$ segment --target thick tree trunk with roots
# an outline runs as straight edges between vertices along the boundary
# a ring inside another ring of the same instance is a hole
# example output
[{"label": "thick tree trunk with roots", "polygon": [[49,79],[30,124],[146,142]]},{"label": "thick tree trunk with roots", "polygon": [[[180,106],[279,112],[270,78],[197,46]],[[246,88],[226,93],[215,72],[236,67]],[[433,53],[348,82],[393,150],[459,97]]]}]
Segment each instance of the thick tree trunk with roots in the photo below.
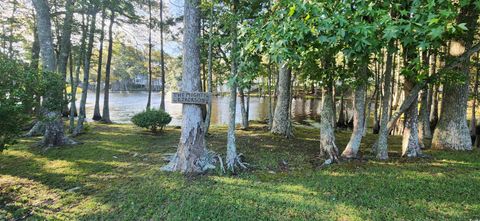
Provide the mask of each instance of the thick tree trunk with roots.
[{"label": "thick tree trunk with roots", "polygon": [[342,157],[349,158],[356,158],[359,150],[363,135],[364,126],[365,120],[365,101],[366,83],[366,79],[365,79],[368,75],[368,62],[361,68],[359,75],[357,79],[358,84],[354,91],[354,99],[353,104],[354,102],[353,122],[354,120],[353,130],[349,141],[345,149],[342,154]]},{"label": "thick tree trunk with roots", "polygon": [[[405,123],[405,127],[403,131],[402,148],[402,156],[407,157],[417,157],[421,155],[421,146],[419,141],[418,130],[418,106],[417,108],[418,100],[418,96],[415,96],[414,100],[407,110],[405,111],[404,115]],[[406,79],[404,84],[405,96],[408,96],[412,89],[414,84],[410,79]]]},{"label": "thick tree trunk with roots", "polygon": [[[50,16],[48,2],[45,0],[34,0],[33,4],[36,11],[36,17],[38,36],[40,44],[41,58],[44,72],[51,72],[47,74],[53,74],[56,70],[56,58],[54,52],[52,34]],[[64,133],[64,127],[60,110],[46,109],[45,112],[45,133],[41,144],[48,147],[53,146],[58,146],[68,144],[74,144],[75,142],[66,137]],[[58,94],[56,93],[47,93],[45,100],[51,99],[47,94]],[[49,90],[62,90],[62,88],[49,88]]]},{"label": "thick tree trunk with roots", "polygon": [[[195,104],[183,104],[182,116],[182,130],[180,140],[176,154],[172,158],[170,162],[161,169],[168,171],[178,171],[184,173],[194,173],[204,171],[213,167],[209,153],[206,148],[205,131],[201,105]],[[200,30],[200,0],[190,0],[185,2],[184,7],[184,28],[183,51],[183,63],[182,86],[182,91],[189,92],[201,92],[200,65],[200,50],[199,46]]]},{"label": "thick tree trunk with roots", "polygon": [[86,116],[86,102],[88,93],[89,83],[90,62],[92,53],[94,39],[96,20],[96,13],[97,13],[96,9],[92,8],[91,10],[92,16],[92,21],[91,19],[89,38],[86,52],[84,58],[84,78],[82,84],[82,94],[80,102],[80,110],[79,114],[76,128],[73,132],[73,136],[76,136],[82,133],[84,129],[84,124]]},{"label": "thick tree trunk with roots", "polygon": [[104,33],[105,21],[106,13],[105,8],[107,7],[103,7],[102,12],[102,16],[101,29],[99,43],[100,41],[99,49],[98,66],[97,71],[96,92],[94,109],[94,113],[92,119],[96,121],[97,121],[101,120],[100,107],[100,101],[101,81],[102,70],[103,54],[103,49]]},{"label": "thick tree trunk with roots", "polygon": [[328,165],[334,162],[338,162],[338,158],[339,152],[337,147],[335,143],[335,139],[334,128],[332,121],[333,113],[333,101],[332,96],[333,92],[331,84],[323,88],[322,99],[322,104],[320,126],[320,156],[326,158],[324,164]]},{"label": "thick tree trunk with roots", "polygon": [[389,104],[392,93],[391,86],[392,88],[392,78],[391,78],[393,70],[393,58],[394,42],[390,41],[388,45],[384,81],[382,103],[382,116],[381,114],[379,133],[376,145],[374,148],[377,159],[384,160],[388,160],[388,135],[389,133],[388,129],[389,113],[388,115],[390,103]]},{"label": "thick tree trunk with roots", "polygon": [[[433,136],[432,144],[432,148],[439,149],[468,150],[472,150],[472,142],[470,136],[469,129],[467,125],[466,116],[469,88],[470,64],[470,57],[460,62],[457,68],[453,68],[463,80],[463,82],[456,84],[452,82],[445,82],[442,99],[442,106],[439,120]],[[472,46],[477,27],[477,23],[479,16],[479,10],[477,9],[475,0],[471,0],[469,4],[461,8],[460,13],[457,19],[457,23],[465,23],[469,31],[463,35],[462,39],[454,39],[452,46],[456,47],[455,50],[451,50],[451,55],[455,58],[463,54],[456,51],[468,51]]]},{"label": "thick tree trunk with roots", "polygon": [[271,132],[275,134],[281,135],[287,137],[293,137],[292,127],[290,119],[290,111],[289,113],[291,102],[290,90],[291,78],[291,70],[286,63],[282,63],[279,68],[278,93],[278,97],[274,114]]},{"label": "thick tree trunk with roots", "polygon": [[[234,173],[235,167],[239,166],[245,168],[244,164],[241,162],[240,155],[237,154],[235,132],[235,123],[236,103],[237,83],[235,79],[231,86],[230,96],[229,111],[229,121],[227,139],[227,154],[226,161],[227,169]],[[231,71],[230,75],[232,79],[236,78],[238,70],[238,63],[237,55],[238,57],[237,34],[237,22],[238,21],[234,20],[231,25],[232,42],[231,63]],[[239,0],[234,0],[232,6],[232,11],[234,16],[237,16],[236,13],[238,9]]]},{"label": "thick tree trunk with roots", "polygon": [[[233,82],[230,89],[229,108],[229,120],[227,136],[227,168],[233,171],[234,170],[238,155],[237,156],[236,145],[236,141],[235,130],[236,122],[235,124],[236,112],[237,87],[236,82]],[[235,68],[233,63],[232,66],[232,74],[231,72],[232,77],[235,76],[236,69],[236,65]]]}]

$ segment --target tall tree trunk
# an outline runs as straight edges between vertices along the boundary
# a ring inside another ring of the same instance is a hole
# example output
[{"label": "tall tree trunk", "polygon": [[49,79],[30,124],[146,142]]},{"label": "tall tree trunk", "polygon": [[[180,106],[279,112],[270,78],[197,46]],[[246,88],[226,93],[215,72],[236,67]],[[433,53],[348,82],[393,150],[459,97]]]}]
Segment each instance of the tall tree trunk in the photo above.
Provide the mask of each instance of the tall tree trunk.
[{"label": "tall tree trunk", "polygon": [[[418,130],[418,95],[414,87],[415,81],[411,78],[407,77],[405,78],[404,89],[406,99],[410,94],[414,94],[412,103],[409,105],[404,114],[404,124],[402,146],[402,157],[417,157],[422,155],[421,150],[421,144],[419,139]],[[405,67],[408,68],[413,69],[415,65],[413,61],[418,57],[418,53],[415,47],[409,46],[404,46],[403,48],[405,53],[404,60]]]},{"label": "tall tree trunk", "polygon": [[[163,0],[160,0],[160,49],[161,75],[161,93],[160,110],[166,111],[165,110],[165,83],[166,85],[165,78],[166,73],[165,71],[164,50],[164,39],[163,34],[164,30],[163,17]],[[211,64],[210,64],[209,63],[210,84],[209,89],[211,93]],[[211,49],[211,45],[209,45],[210,55],[209,62],[211,63]],[[208,122],[206,129],[206,134],[208,131],[208,127],[209,129],[210,122]],[[213,7],[212,9],[212,14],[213,12]],[[209,103],[210,107],[211,109],[211,103],[210,105]]]},{"label": "tall tree trunk", "polygon": [[[212,5],[210,9],[209,27],[208,46],[208,78],[207,83],[208,91],[211,95],[213,91],[212,88],[212,75],[213,61],[212,57],[213,37],[213,29],[214,9],[214,5]],[[210,101],[207,105],[207,113],[205,121],[205,130],[206,130],[205,134],[208,134],[209,129],[211,121],[212,109],[212,102]],[[163,67],[163,60],[162,62],[162,69]],[[162,96],[165,96],[164,95],[162,91]],[[162,42],[163,44],[163,40],[161,40]],[[163,97],[162,100],[164,100]]]},{"label": "tall tree trunk", "polygon": [[242,129],[247,129],[249,125],[248,120],[248,115],[245,103],[245,98],[244,89],[242,88],[238,88],[240,99],[240,105],[242,121]]},{"label": "tall tree trunk", "polygon": [[36,24],[36,20],[35,19],[35,23],[33,26],[33,33],[34,39],[32,44],[31,53],[31,60],[30,67],[34,69],[34,70],[38,70],[39,65],[40,51],[40,46],[38,36],[38,29]]},{"label": "tall tree trunk", "polygon": [[480,70],[479,67],[480,53],[477,53],[476,66],[477,64],[476,70],[477,72],[475,78],[474,88],[473,92],[474,94],[472,104],[472,108],[470,126],[470,133],[471,137],[475,137],[475,141],[477,139],[476,136],[476,127],[477,123],[476,116],[476,105],[478,97],[478,87]]},{"label": "tall tree trunk", "polygon": [[[466,150],[472,150],[472,144],[466,119],[466,115],[469,89],[470,63],[470,58],[461,61],[455,71],[457,71],[459,76],[466,80],[460,84],[456,84],[453,82],[445,82],[442,99],[442,106],[439,120],[433,136],[432,144],[432,148],[439,149]],[[462,37],[454,40],[459,49],[467,51],[471,48],[473,43],[475,34],[477,30],[477,23],[479,16],[479,11],[474,0],[470,0],[468,5],[461,8],[460,13],[457,19],[457,23],[465,23],[469,31],[462,35]],[[452,54],[454,58],[457,56]],[[453,59],[454,63],[457,59]]]},{"label": "tall tree trunk", "polygon": [[[74,0],[67,0],[65,6],[66,10],[63,27],[62,28],[62,33],[60,41],[60,46],[59,44],[60,51],[58,55],[58,71],[63,77],[64,82],[66,83],[67,69],[67,63],[68,59],[71,49],[71,34],[73,23]],[[64,116],[68,116],[68,99],[65,85],[63,87],[65,100],[62,104],[62,112]]]},{"label": "tall tree trunk", "polygon": [[[431,84],[429,87],[428,93],[427,106],[427,113],[429,117],[428,118],[429,120],[428,125],[430,129],[431,134],[433,137],[433,133],[431,125],[432,112],[432,108],[434,97],[435,84]],[[429,68],[430,76],[434,75],[437,69],[436,68],[436,53],[432,53],[430,56],[429,61]]]},{"label": "tall tree trunk", "polygon": [[78,56],[75,73],[75,81],[72,80],[71,84],[72,90],[72,96],[70,104],[70,110],[69,119],[70,117],[69,132],[73,134],[75,127],[75,116],[77,115],[76,100],[77,89],[80,79],[80,70],[84,60],[85,51],[87,34],[88,34],[88,25],[90,20],[90,16],[88,14],[86,19],[85,20],[85,15],[82,15],[82,32],[81,43]]},{"label": "tall tree trunk", "polygon": [[75,102],[76,84],[76,80],[74,77],[74,67],[73,62],[74,64],[74,59],[73,52],[71,52],[69,58],[70,73],[69,78],[70,78],[71,94],[70,102],[69,115],[69,132],[72,133],[74,129],[74,120],[76,109]]},{"label": "tall tree trunk", "polygon": [[365,61],[361,68],[360,73],[357,79],[358,84],[355,89],[354,94],[354,102],[353,100],[354,105],[353,120],[354,121],[353,130],[349,141],[345,149],[342,154],[342,157],[349,158],[356,158],[358,153],[363,135],[364,126],[365,120],[365,94],[367,81],[366,79],[368,75],[368,62]]},{"label": "tall tree trunk", "polygon": [[375,91],[377,91],[376,95],[375,93],[374,111],[374,115],[373,124],[374,122],[373,129],[373,134],[377,134],[379,130],[379,109],[380,91],[380,86],[381,82],[380,78],[379,67],[378,61],[375,61],[375,88],[376,86]]},{"label": "tall tree trunk", "polygon": [[102,122],[108,123],[112,123],[111,118],[110,120],[109,106],[109,102],[110,82],[111,62],[112,58],[113,44],[113,27],[115,19],[115,11],[111,9],[111,14],[109,28],[109,40],[108,45],[107,60],[105,70],[105,76],[104,97],[104,101],[102,118]]},{"label": "tall tree trunk", "polygon": [[[182,117],[182,130],[180,140],[177,151],[168,165],[165,166],[161,169],[169,171],[179,171],[183,173],[198,172],[205,171],[213,166],[207,161],[208,157],[208,150],[206,149],[205,130],[203,123],[202,109],[200,104],[183,104]],[[182,91],[189,92],[201,92],[200,65],[200,50],[199,46],[200,30],[200,0],[190,0],[184,2],[184,28],[183,51],[183,63],[182,86]]]},{"label": "tall tree trunk", "polygon": [[[428,111],[427,106],[428,108],[428,92],[429,86],[430,85],[426,84],[424,90],[423,88],[420,94],[420,102],[419,123],[418,127],[419,133],[419,140],[422,148],[424,148],[425,147],[423,141],[425,139],[431,139],[432,135],[430,128],[430,123]],[[429,61],[426,50],[422,53],[422,59],[424,66],[428,66]],[[430,73],[430,68],[429,71]]]},{"label": "tall tree trunk", "polygon": [[101,81],[102,72],[103,52],[104,31],[105,23],[106,11],[106,7],[103,7],[102,12],[102,19],[100,37],[99,42],[100,40],[99,51],[99,55],[97,72],[96,89],[95,105],[94,108],[93,120],[98,121],[102,119],[100,112],[100,104],[99,106],[100,101]]},{"label": "tall tree trunk", "polygon": [[236,98],[236,94],[237,86],[236,78],[238,73],[238,45],[237,38],[238,34],[237,25],[237,12],[239,4],[239,0],[233,0],[232,8],[232,12],[234,17],[234,21],[231,25],[232,42],[231,61],[231,71],[230,75],[233,80],[231,87],[230,95],[229,110],[229,121],[227,137],[227,155],[226,159],[227,169],[233,172],[236,166],[245,167],[241,161],[237,152],[236,146],[235,129]]},{"label": "tall tree trunk", "polygon": [[248,126],[249,119],[250,107],[250,100],[251,86],[248,86],[247,89],[246,107],[246,116],[247,128]]},{"label": "tall tree trunk", "polygon": [[432,86],[434,88],[433,92],[432,105],[432,110],[430,116],[430,125],[431,129],[433,132],[434,134],[434,131],[438,122],[439,110],[439,89],[440,85],[438,84],[436,84]]},{"label": "tall tree trunk", "polygon": [[78,118],[77,125],[73,133],[74,136],[78,135],[83,132],[84,128],[84,123],[86,116],[86,102],[88,93],[89,85],[89,80],[90,66],[92,51],[93,50],[94,36],[96,30],[95,25],[96,27],[96,19],[97,9],[92,7],[91,9],[92,17],[87,48],[84,58],[84,63],[83,72],[84,76],[82,84],[82,94],[80,102],[80,110]]},{"label": "tall tree trunk", "polygon": [[[234,170],[237,157],[236,144],[236,138],[235,131],[236,121],[235,123],[236,115],[236,110],[237,88],[237,82],[233,81],[230,87],[229,110],[228,126],[227,139],[227,168]],[[235,60],[237,58],[232,53],[231,78],[235,78],[237,73],[237,68]],[[235,39],[234,42],[234,46],[236,46]]]},{"label": "tall tree trunk", "polygon": [[337,127],[341,128],[345,128],[347,125],[347,121],[345,115],[345,110],[344,105],[345,107],[344,98],[344,90],[342,90],[341,94],[340,103],[340,107],[338,120],[337,123],[336,121]]},{"label": "tall tree trunk", "polygon": [[[421,155],[421,147],[418,134],[418,96],[416,96],[414,100],[404,114],[405,122],[405,127],[403,132],[402,149],[402,156],[407,157],[417,157]],[[405,79],[405,83],[404,88],[405,92],[405,96],[408,96],[410,94],[414,84],[410,79]]]},{"label": "tall tree trunk", "polygon": [[290,96],[291,90],[290,92],[291,86],[290,88],[291,80],[291,70],[286,63],[282,63],[279,68],[278,93],[278,97],[274,114],[272,127],[271,130],[272,133],[281,135],[287,137],[292,137],[293,135],[291,123],[290,118],[290,114],[289,110],[291,103]]},{"label": "tall tree trunk", "polygon": [[15,0],[11,3],[13,4],[13,8],[9,23],[10,27],[10,31],[8,39],[9,39],[8,55],[10,59],[13,59],[14,55],[13,45],[14,39],[14,32],[15,16],[17,12],[17,6],[18,2]]},{"label": "tall tree trunk", "polygon": [[393,41],[390,41],[388,45],[387,52],[386,65],[385,69],[384,80],[383,93],[384,95],[382,99],[382,116],[381,114],[379,133],[376,145],[374,148],[377,159],[384,160],[388,159],[388,126],[389,116],[388,112],[389,108],[389,104],[392,90],[391,89],[391,83],[392,78],[391,77],[393,70],[393,53],[395,45]]},{"label": "tall tree trunk", "polygon": [[332,123],[333,111],[333,101],[332,97],[333,91],[331,83],[323,88],[322,97],[322,104],[320,126],[320,155],[326,158],[324,164],[330,164],[334,162],[338,162],[338,156],[339,152],[337,147],[335,141],[334,127]]},{"label": "tall tree trunk", "polygon": [[[42,59],[43,71],[49,72],[45,74],[55,74],[56,68],[56,60],[53,46],[53,42],[51,25],[49,8],[47,0],[34,0],[33,2],[36,12],[36,17],[38,36],[40,44],[41,58]],[[57,110],[54,108],[47,106],[45,109],[45,130],[44,136],[41,144],[48,147],[51,146],[58,146],[66,144],[74,144],[75,142],[66,137],[64,133],[64,127],[61,115],[61,110]],[[48,102],[49,99],[59,99],[58,97],[54,97],[55,94],[61,94],[54,91],[55,90],[61,90],[61,88],[49,88],[50,92],[44,97],[44,102]]]},{"label": "tall tree trunk", "polygon": [[152,88],[152,68],[151,64],[152,46],[151,38],[152,28],[152,17],[151,8],[152,0],[148,0],[149,21],[149,28],[148,47],[148,98],[146,108],[148,110],[150,110],[151,106]]},{"label": "tall tree trunk", "polygon": [[268,67],[268,94],[269,98],[268,103],[268,128],[271,129],[273,124],[273,113],[272,94],[272,72],[271,63],[269,60]]}]

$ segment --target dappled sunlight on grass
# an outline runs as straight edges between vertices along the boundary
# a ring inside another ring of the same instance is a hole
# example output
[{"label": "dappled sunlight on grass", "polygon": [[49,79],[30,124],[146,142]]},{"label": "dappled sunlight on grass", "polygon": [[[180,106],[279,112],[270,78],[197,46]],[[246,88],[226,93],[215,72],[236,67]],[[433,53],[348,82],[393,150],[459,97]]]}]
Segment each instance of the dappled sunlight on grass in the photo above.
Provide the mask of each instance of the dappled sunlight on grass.
[{"label": "dappled sunlight on grass", "polygon": [[[237,130],[237,150],[245,155],[245,159],[250,165],[249,170],[235,175],[221,176],[214,172],[208,175],[188,176],[160,171],[160,167],[164,165],[163,154],[175,152],[180,133],[179,129],[169,128],[162,135],[153,135],[131,125],[107,125],[90,123],[88,132],[76,139],[84,143],[78,146],[50,149],[46,151],[30,147],[39,138],[25,139],[0,155],[0,217],[17,218],[26,216],[32,219],[84,220],[223,220],[233,217],[239,220],[255,219],[260,220],[374,220],[452,219],[478,218],[480,196],[476,193],[480,187],[480,151],[458,152],[425,150],[432,158],[408,160],[399,157],[401,138],[390,137],[391,158],[386,162],[373,160],[369,149],[376,136],[368,134],[362,144],[361,154],[365,160],[346,161],[318,170],[318,130],[307,127],[295,127],[295,138],[290,140],[272,135],[265,129],[265,125],[253,124],[250,130]],[[226,127],[212,127],[208,139],[209,149],[223,155],[226,147]],[[349,132],[341,131],[337,133],[337,145],[342,149],[348,141]]]}]

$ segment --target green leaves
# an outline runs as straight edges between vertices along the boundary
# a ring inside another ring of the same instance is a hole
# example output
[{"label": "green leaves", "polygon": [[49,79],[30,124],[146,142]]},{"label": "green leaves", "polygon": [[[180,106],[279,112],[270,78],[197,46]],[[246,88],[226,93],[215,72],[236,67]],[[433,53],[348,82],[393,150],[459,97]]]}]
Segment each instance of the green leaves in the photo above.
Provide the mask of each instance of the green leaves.
[{"label": "green leaves", "polygon": [[441,38],[442,34],[443,36],[444,31],[444,27],[438,27],[431,29],[428,34],[432,39],[437,39]]},{"label": "green leaves", "polygon": [[294,15],[293,14],[295,13],[296,6],[294,5],[292,5],[289,10],[288,16],[290,17]]}]

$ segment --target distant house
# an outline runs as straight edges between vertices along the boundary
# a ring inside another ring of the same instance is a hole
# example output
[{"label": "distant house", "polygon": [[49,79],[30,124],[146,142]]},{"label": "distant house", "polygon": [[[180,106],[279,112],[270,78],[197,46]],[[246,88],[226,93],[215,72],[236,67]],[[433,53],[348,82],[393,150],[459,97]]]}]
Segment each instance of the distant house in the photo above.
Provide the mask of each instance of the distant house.
[{"label": "distant house", "polygon": [[[133,88],[138,89],[142,89],[142,88],[146,90],[148,89],[148,84],[149,82],[148,75],[141,74],[137,74],[133,79],[131,82],[133,87]],[[161,90],[162,85],[161,83],[161,79],[159,78],[152,78],[152,89],[153,91],[157,91]]]}]

